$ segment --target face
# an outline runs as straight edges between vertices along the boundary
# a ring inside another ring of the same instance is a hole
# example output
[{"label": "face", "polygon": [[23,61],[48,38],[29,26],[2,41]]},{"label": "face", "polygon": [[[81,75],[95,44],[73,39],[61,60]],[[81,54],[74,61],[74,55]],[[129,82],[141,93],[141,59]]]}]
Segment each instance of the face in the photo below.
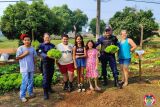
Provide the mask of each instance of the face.
[{"label": "face", "polygon": [[62,39],[62,43],[65,45],[69,44],[68,43],[68,38],[67,37],[63,37]]},{"label": "face", "polygon": [[108,36],[109,36],[113,33],[112,32],[111,30],[107,30],[106,32],[105,30],[105,35]]},{"label": "face", "polygon": [[88,43],[88,47],[89,49],[93,48],[93,43],[91,42]]},{"label": "face", "polygon": [[82,39],[79,37],[77,37],[76,41],[79,45],[81,43]]},{"label": "face", "polygon": [[44,39],[45,44],[46,43],[50,43],[50,39],[51,40],[49,35],[47,34],[45,34],[43,39]]},{"label": "face", "polygon": [[29,37],[25,37],[23,40],[24,45],[26,46],[30,46],[31,42],[30,38]]},{"label": "face", "polygon": [[121,34],[121,38],[125,39],[127,36],[127,32],[126,31],[122,31]]}]

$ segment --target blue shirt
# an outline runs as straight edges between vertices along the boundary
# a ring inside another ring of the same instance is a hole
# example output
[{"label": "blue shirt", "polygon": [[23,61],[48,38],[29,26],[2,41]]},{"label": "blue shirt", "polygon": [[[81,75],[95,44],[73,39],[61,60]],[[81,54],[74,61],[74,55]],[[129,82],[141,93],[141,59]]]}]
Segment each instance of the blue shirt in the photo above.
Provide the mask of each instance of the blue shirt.
[{"label": "blue shirt", "polygon": [[20,72],[34,72],[35,68],[34,70],[34,57],[38,55],[37,54],[34,48],[32,47],[26,47],[23,45],[21,46],[17,49],[16,56],[17,57],[22,54],[26,51],[28,50],[29,52],[29,54],[23,58],[19,60],[20,68]]},{"label": "blue shirt", "polygon": [[100,43],[101,45],[101,52],[104,52],[105,48],[111,45],[117,45],[118,41],[119,40],[115,37],[117,36],[112,35],[111,34],[108,38],[104,36],[101,36],[96,43],[96,45],[97,47]]},{"label": "blue shirt", "polygon": [[53,61],[54,61],[54,60],[47,57],[47,52],[51,49],[55,48],[55,45],[51,43],[44,43],[40,44],[40,45],[38,49],[38,52],[42,58],[43,61],[50,61],[48,60]]},{"label": "blue shirt", "polygon": [[119,58],[120,59],[130,59],[131,57],[130,51],[131,47],[128,41],[128,39],[127,37],[124,41],[120,41],[119,44],[119,56],[118,54]]}]

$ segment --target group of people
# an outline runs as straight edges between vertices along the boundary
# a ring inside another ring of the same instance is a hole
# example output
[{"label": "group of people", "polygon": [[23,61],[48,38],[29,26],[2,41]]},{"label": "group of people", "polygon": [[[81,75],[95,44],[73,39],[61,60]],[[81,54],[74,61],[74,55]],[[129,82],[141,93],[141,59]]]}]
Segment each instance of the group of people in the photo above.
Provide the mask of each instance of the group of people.
[{"label": "group of people", "polygon": [[[63,90],[66,90],[70,92],[73,90],[73,86],[74,72],[76,69],[77,73],[77,80],[78,92],[83,92],[86,90],[84,84],[84,78],[86,77],[89,83],[89,89],[91,90],[95,90],[100,91],[101,89],[98,85],[97,81],[99,76],[98,69],[99,61],[101,62],[101,66],[102,70],[101,76],[103,79],[103,85],[107,85],[107,66],[108,62],[111,69],[113,73],[114,81],[114,86],[122,86],[124,87],[128,85],[128,67],[130,63],[131,59],[131,54],[129,53],[133,51],[136,49],[136,45],[131,38],[127,38],[127,31],[122,29],[121,34],[121,39],[122,40],[118,41],[117,37],[112,34],[112,30],[109,26],[105,30],[104,36],[100,37],[96,43],[92,40],[87,41],[86,46],[84,43],[83,38],[80,34],[75,37],[75,43],[73,46],[72,44],[68,42],[69,37],[65,34],[63,34],[61,38],[62,42],[56,46],[50,42],[51,39],[49,34],[45,33],[43,37],[44,42],[40,44],[40,45],[37,52],[35,50],[31,45],[31,41],[30,37],[26,34],[21,34],[21,38],[23,41],[24,45],[20,46],[17,50],[16,57],[17,60],[19,60],[20,66],[20,71],[22,75],[22,83],[20,89],[20,98],[22,102],[26,102],[27,101],[26,96],[26,91],[28,91],[29,98],[30,97],[35,97],[35,94],[33,92],[33,77],[34,71],[35,59],[37,55],[40,56],[41,60],[41,69],[43,76],[43,80],[42,84],[44,92],[44,98],[45,100],[49,99],[49,93],[52,93],[53,91],[51,87],[52,79],[54,72],[55,63],[57,65],[59,69],[63,76],[64,86]],[[105,52],[105,48],[111,45],[115,45],[119,47],[118,56],[119,58],[119,62],[122,73],[122,81],[119,82],[118,78],[119,72],[118,74],[116,62],[115,53],[107,53]],[[61,51],[62,55],[61,59],[56,60],[47,56],[47,52],[51,49],[53,49],[55,48],[60,51]],[[98,45],[102,45],[101,46],[100,52],[97,48]],[[92,79],[94,79],[94,83],[95,85],[92,84]],[[85,70],[86,68],[86,73],[84,72]]]}]

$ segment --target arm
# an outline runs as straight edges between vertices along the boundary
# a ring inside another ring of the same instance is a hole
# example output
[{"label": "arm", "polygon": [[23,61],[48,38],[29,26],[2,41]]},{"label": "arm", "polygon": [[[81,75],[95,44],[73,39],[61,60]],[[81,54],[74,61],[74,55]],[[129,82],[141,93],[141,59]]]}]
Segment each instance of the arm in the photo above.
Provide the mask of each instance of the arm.
[{"label": "arm", "polygon": [[73,50],[73,55],[74,67],[77,68],[76,61],[76,52],[75,54],[76,47],[74,45]]},{"label": "arm", "polygon": [[98,70],[99,61],[98,57],[99,53],[97,50],[96,59],[96,70]]},{"label": "arm", "polygon": [[28,50],[26,51],[25,52],[21,54],[16,57],[16,60],[19,60],[23,58],[29,54],[29,51]]},{"label": "arm", "polygon": [[42,58],[46,58],[47,56],[46,52],[45,54],[44,52],[42,44],[41,44],[38,49],[39,56],[40,55]]},{"label": "arm", "polygon": [[131,47],[130,51],[133,52],[137,47],[137,46],[132,39],[129,38],[128,41],[131,46]]},{"label": "arm", "polygon": [[101,44],[101,38],[99,38],[96,43],[95,42],[96,47]]}]

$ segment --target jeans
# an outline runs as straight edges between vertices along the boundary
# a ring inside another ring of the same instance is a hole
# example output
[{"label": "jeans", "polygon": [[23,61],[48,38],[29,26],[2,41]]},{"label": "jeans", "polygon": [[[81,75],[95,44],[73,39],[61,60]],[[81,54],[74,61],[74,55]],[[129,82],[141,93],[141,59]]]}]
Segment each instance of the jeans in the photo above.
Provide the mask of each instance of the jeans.
[{"label": "jeans", "polygon": [[26,92],[27,90],[29,95],[33,94],[33,80],[34,72],[25,72],[23,73],[22,71],[21,75],[22,73],[22,83],[20,89],[20,98],[22,98],[26,97]]}]

